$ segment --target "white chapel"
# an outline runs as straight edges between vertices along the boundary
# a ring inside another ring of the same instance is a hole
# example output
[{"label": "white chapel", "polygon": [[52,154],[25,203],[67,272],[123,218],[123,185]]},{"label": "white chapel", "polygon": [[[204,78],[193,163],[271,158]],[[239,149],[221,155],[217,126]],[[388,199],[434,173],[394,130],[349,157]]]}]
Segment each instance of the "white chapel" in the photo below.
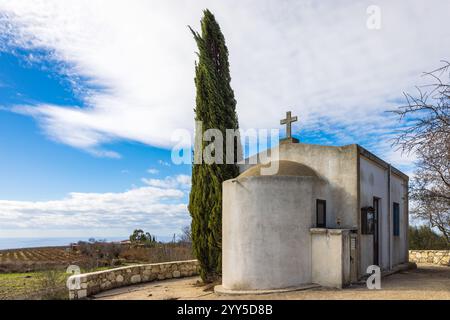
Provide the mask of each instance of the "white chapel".
[{"label": "white chapel", "polygon": [[[261,164],[260,154],[255,155],[253,165],[243,165],[239,177],[223,182],[222,265],[222,285],[215,288],[218,293],[237,293],[292,290],[317,285],[341,288],[359,280],[366,275],[367,266],[376,265],[386,271],[408,262],[408,176],[357,144],[342,146],[327,146],[301,143],[291,136],[291,122],[297,120],[290,117],[290,111],[282,124],[287,124],[287,139],[280,140],[277,163]],[[262,174],[262,170],[274,164],[279,168],[275,174]]]}]

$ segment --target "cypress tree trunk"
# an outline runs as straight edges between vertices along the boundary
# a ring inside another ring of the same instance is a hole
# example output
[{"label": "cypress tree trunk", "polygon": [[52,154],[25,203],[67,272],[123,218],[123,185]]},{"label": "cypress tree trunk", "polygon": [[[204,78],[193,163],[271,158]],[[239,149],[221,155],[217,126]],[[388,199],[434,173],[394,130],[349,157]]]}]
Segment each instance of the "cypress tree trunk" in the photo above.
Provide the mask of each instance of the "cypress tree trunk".
[{"label": "cypress tree trunk", "polygon": [[[235,109],[236,101],[230,83],[231,79],[229,71],[228,52],[223,34],[213,15],[209,10],[205,10],[201,23],[201,35],[191,29],[199,50],[198,55],[199,59],[195,69],[196,100],[195,117],[196,121],[202,121],[202,132],[195,132],[203,136],[204,131],[212,128],[221,130],[225,141],[225,129],[238,129],[238,122]],[[192,237],[194,254],[200,262],[202,279],[206,282],[212,281],[221,275],[221,252],[222,182],[235,177],[240,173],[236,164],[225,164],[226,152],[225,146],[223,150],[224,164],[194,164],[192,170],[192,187],[189,202],[189,211],[192,217]],[[196,146],[196,150],[204,150],[205,144],[201,142],[201,146]],[[237,151],[235,147],[235,155]]]}]

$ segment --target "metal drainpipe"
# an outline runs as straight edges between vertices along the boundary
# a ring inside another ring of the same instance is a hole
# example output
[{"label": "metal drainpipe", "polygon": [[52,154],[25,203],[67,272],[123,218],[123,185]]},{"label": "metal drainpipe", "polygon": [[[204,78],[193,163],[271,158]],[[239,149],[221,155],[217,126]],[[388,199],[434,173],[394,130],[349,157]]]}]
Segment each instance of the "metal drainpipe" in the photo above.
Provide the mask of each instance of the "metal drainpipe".
[{"label": "metal drainpipe", "polygon": [[392,268],[392,264],[391,247],[391,239],[392,235],[391,228],[391,213],[392,215],[391,208],[391,177],[392,169],[391,171],[391,166],[389,163],[388,168],[388,232],[389,246],[388,244],[389,252],[389,270],[393,269]]}]

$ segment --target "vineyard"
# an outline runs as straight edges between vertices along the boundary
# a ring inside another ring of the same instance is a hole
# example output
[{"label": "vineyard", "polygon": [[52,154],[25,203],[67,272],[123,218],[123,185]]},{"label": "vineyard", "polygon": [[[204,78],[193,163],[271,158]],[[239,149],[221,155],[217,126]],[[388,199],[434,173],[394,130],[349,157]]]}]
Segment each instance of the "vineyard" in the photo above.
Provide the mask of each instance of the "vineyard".
[{"label": "vineyard", "polygon": [[188,260],[193,258],[191,246],[177,243],[159,243],[148,247],[140,246],[127,246],[108,243],[94,242],[96,243],[82,243],[72,247],[47,247],[18,249],[0,250],[0,273],[23,272],[30,272],[59,269],[60,270],[66,269],[70,265],[76,265],[84,269],[95,269],[101,267],[112,267],[125,264],[144,263],[154,263],[171,261]]},{"label": "vineyard", "polygon": [[37,295],[41,298],[51,297],[64,297],[65,293],[65,280],[67,276],[65,273],[66,267],[72,264],[81,265],[85,265],[88,257],[79,252],[73,250],[69,247],[44,247],[42,248],[36,248],[0,250],[0,300],[5,299],[18,299],[31,298]]},{"label": "vineyard", "polygon": [[0,273],[5,272],[25,272],[66,267],[71,264],[84,265],[87,261],[88,257],[77,251],[72,250],[70,247],[46,247],[44,248],[14,249],[8,250],[0,250]]},{"label": "vineyard", "polygon": [[159,243],[149,246],[118,245],[113,243],[106,243],[96,242],[94,243],[83,243],[70,247],[48,247],[4,250],[0,250],[0,299],[54,299],[67,298],[67,289],[65,283],[67,277],[66,270],[69,265],[76,265],[80,267],[82,272],[91,272],[115,267],[121,265],[128,265],[138,263],[152,263],[193,259],[191,246],[183,243]]}]

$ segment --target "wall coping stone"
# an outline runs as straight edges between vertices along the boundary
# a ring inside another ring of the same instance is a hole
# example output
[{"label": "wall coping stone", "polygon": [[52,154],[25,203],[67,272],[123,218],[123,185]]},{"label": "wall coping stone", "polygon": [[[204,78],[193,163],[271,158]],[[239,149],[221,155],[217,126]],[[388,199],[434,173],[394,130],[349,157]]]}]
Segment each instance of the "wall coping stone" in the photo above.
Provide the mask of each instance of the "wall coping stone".
[{"label": "wall coping stone", "polygon": [[82,299],[100,292],[121,287],[159,280],[192,276],[199,274],[200,269],[198,260],[185,260],[183,261],[175,261],[159,263],[130,265],[116,268],[75,275],[70,276],[68,282],[73,286],[69,290],[69,299]]}]

